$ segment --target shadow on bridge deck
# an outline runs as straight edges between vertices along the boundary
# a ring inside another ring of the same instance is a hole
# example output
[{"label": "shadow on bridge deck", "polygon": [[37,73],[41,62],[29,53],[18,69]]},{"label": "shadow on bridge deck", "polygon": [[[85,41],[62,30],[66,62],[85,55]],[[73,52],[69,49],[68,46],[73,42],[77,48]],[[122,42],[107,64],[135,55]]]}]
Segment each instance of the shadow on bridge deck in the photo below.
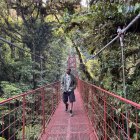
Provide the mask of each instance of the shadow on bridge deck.
[{"label": "shadow on bridge deck", "polygon": [[76,97],[76,101],[74,105],[73,116],[74,117],[70,117],[70,116],[69,112],[65,112],[65,107],[62,101],[61,101],[52,118],[45,131],[45,134],[43,134],[40,140],[97,140],[97,138],[95,136],[94,132],[86,114],[81,97],[78,91],[76,89],[75,93]]}]

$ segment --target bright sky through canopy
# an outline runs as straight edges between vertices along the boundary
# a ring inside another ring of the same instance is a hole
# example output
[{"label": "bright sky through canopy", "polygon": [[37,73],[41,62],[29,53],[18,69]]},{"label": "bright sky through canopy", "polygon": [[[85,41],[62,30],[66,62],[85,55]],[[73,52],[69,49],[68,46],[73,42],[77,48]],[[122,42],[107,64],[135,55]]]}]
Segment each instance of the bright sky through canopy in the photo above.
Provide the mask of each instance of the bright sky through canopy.
[{"label": "bright sky through canopy", "polygon": [[87,7],[88,0],[81,0],[81,4],[82,6]]},{"label": "bright sky through canopy", "polygon": [[[88,4],[89,0],[81,0],[81,2],[80,2],[82,6],[87,7],[87,2]],[[46,3],[47,0],[41,0],[45,3]]]}]

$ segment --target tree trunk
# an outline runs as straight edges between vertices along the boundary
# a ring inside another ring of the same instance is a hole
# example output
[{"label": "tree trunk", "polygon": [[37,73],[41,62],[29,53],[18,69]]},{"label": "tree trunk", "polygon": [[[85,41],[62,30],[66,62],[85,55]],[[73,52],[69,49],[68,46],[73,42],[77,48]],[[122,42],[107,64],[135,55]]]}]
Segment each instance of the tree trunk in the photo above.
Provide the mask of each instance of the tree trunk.
[{"label": "tree trunk", "polygon": [[81,54],[77,46],[75,44],[75,48],[77,52],[79,59],[81,68],[84,73],[89,81],[93,79],[92,78],[87,70],[87,69],[83,62]]}]

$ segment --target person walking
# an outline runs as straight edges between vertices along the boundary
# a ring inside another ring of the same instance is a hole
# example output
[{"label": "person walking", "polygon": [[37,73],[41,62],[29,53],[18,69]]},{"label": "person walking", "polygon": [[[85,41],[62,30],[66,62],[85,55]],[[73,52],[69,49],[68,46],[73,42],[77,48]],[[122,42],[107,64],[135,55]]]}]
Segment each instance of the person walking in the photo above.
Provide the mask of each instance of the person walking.
[{"label": "person walking", "polygon": [[76,101],[74,91],[76,88],[77,84],[75,76],[72,74],[71,75],[71,70],[69,67],[66,71],[66,73],[62,76],[61,85],[62,90],[63,94],[63,101],[65,105],[65,111],[68,111],[69,104],[68,103],[68,99],[70,103],[70,115],[72,118],[73,114],[73,102],[74,102]]}]

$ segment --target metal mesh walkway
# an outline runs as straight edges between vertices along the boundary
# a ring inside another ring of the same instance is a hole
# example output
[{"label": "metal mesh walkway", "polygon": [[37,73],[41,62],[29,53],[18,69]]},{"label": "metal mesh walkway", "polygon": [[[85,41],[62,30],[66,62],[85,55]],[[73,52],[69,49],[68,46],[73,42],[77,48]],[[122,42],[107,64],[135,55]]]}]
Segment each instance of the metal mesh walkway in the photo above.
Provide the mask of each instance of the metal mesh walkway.
[{"label": "metal mesh walkway", "polygon": [[41,140],[96,140],[96,138],[95,136],[91,125],[86,114],[81,97],[78,91],[75,92],[76,97],[76,101],[74,104],[73,117],[70,117],[69,112],[65,112],[65,107],[62,101],[61,101],[52,118],[48,126],[45,131],[45,133],[42,137]]}]

